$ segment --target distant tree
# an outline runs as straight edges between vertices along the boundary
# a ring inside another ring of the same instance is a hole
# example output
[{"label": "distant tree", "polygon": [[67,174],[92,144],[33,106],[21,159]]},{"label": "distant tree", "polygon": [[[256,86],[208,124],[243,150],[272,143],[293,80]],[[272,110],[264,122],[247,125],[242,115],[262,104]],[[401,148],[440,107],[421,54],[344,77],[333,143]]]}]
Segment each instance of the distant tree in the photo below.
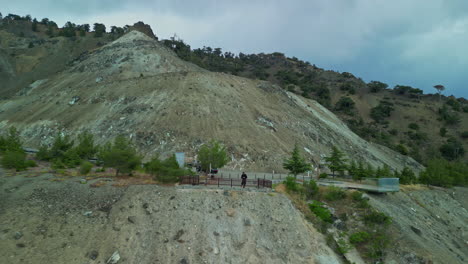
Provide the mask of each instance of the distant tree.
[{"label": "distant tree", "polygon": [[426,169],[420,174],[420,182],[425,184],[446,187],[451,187],[454,183],[454,179],[453,175],[449,172],[450,164],[448,161],[440,159],[435,159],[428,162]]},{"label": "distant tree", "polygon": [[3,18],[3,16],[1,12],[0,13],[0,20],[4,19]]},{"label": "distant tree", "polygon": [[41,24],[46,25],[48,25],[49,21],[49,19],[48,18],[44,18],[41,20]]},{"label": "distant tree", "polygon": [[445,137],[447,133],[447,129],[445,127],[441,127],[439,131],[439,133],[441,137]]},{"label": "distant tree", "polygon": [[39,30],[37,29],[38,21],[35,19],[37,18],[34,18],[31,25],[31,28],[33,32],[37,32]]},{"label": "distant tree", "polygon": [[464,156],[465,152],[465,150],[461,142],[460,142],[454,138],[449,138],[445,144],[444,144],[439,148],[440,152],[444,158],[451,161],[455,160]]},{"label": "distant tree", "polygon": [[336,111],[340,111],[347,114],[351,115],[353,111],[355,106],[355,102],[349,97],[345,96],[347,97],[341,97],[339,101],[336,103],[335,108]]},{"label": "distant tree", "polygon": [[98,150],[98,146],[95,145],[93,135],[87,131],[85,131],[78,135],[78,144],[75,148],[78,156],[82,159],[86,160],[90,159],[94,157]]},{"label": "distant tree", "polygon": [[94,37],[102,37],[105,32],[106,32],[106,28],[104,24],[96,23],[94,25],[94,30],[95,32]]},{"label": "distant tree", "polygon": [[23,20],[30,22],[32,21],[32,19],[31,15],[27,14],[29,15],[25,15],[27,16],[23,17]]},{"label": "distant tree", "polygon": [[398,176],[400,184],[412,184],[417,182],[417,179],[414,173],[410,168],[406,167],[405,167]]},{"label": "distant tree", "polygon": [[377,81],[371,81],[371,82],[367,84],[371,93],[377,93],[383,90],[388,88],[388,85],[385,83],[384,83]]},{"label": "distant tree", "polygon": [[448,125],[458,125],[461,121],[461,119],[460,115],[456,112],[452,110],[451,110],[444,104],[438,111],[440,118],[441,119]]},{"label": "distant tree", "polygon": [[69,21],[63,26],[62,30],[59,35],[66,37],[75,37],[76,35],[76,25],[73,23]]},{"label": "distant tree", "polygon": [[14,169],[17,171],[25,170],[28,167],[26,161],[26,154],[22,151],[6,151],[3,155],[1,160],[1,164],[3,168],[10,169]]},{"label": "distant tree", "polygon": [[72,141],[69,135],[64,135],[60,133],[58,133],[55,138],[50,150],[50,156],[54,159],[62,159],[66,152],[72,148],[74,144],[74,143],[73,139]]},{"label": "distant tree", "polygon": [[331,155],[329,157],[325,157],[325,161],[327,162],[327,166],[329,167],[332,172],[334,176],[336,171],[342,173],[346,170],[347,166],[346,163],[347,159],[345,158],[345,154],[339,149],[335,146],[333,146]]},{"label": "distant tree", "polygon": [[393,103],[383,100],[381,101],[380,101],[379,105],[371,109],[371,110],[370,116],[378,123],[382,123],[386,117],[387,118],[390,117],[394,109],[393,104]]},{"label": "distant tree", "polygon": [[211,168],[221,168],[227,164],[228,160],[226,150],[224,146],[220,143],[216,141],[211,141],[210,143],[202,145],[198,153],[198,159],[200,163],[202,170],[209,173],[210,166],[211,164]]},{"label": "distant tree", "polygon": [[22,147],[22,142],[19,136],[18,130],[14,127],[10,127],[6,136],[0,135],[0,153],[2,153],[1,165],[7,169],[15,169],[18,171],[26,169],[28,167],[28,163],[26,161],[26,155]]},{"label": "distant tree", "polygon": [[312,169],[311,165],[305,161],[305,160],[300,154],[298,145],[296,143],[289,159],[284,160],[283,164],[283,168],[288,170],[295,178],[298,174],[303,173]]},{"label": "distant tree", "polygon": [[129,140],[122,136],[119,136],[115,138],[113,143],[108,143],[101,149],[99,157],[101,158],[104,166],[109,167],[116,169],[116,177],[121,173],[130,173],[138,167],[141,163],[141,157],[139,156]]},{"label": "distant tree", "polygon": [[466,139],[468,138],[468,131],[464,131],[460,134],[461,138]]},{"label": "distant tree", "polygon": [[10,127],[6,136],[4,138],[1,134],[0,137],[0,153],[2,153],[8,151],[17,152],[21,152],[23,151],[22,146],[22,142],[19,136],[19,133],[15,126],[11,126],[13,127]]},{"label": "distant tree", "polygon": [[443,85],[439,84],[437,85],[434,86],[434,87],[437,91],[439,95],[439,101],[441,98],[441,94],[443,90],[444,92],[445,88]]}]

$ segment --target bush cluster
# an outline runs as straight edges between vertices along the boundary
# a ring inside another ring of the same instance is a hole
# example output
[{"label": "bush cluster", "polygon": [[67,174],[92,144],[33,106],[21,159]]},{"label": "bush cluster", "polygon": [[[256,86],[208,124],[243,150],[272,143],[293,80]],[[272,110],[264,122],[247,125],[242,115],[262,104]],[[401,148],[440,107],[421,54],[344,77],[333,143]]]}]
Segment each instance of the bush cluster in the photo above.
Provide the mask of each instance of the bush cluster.
[{"label": "bush cluster", "polygon": [[190,175],[193,173],[191,170],[179,167],[179,165],[176,160],[175,155],[173,155],[164,160],[160,160],[157,156],[150,161],[144,165],[145,172],[149,173],[158,181],[164,183],[174,183],[179,181],[179,177],[186,175]]}]

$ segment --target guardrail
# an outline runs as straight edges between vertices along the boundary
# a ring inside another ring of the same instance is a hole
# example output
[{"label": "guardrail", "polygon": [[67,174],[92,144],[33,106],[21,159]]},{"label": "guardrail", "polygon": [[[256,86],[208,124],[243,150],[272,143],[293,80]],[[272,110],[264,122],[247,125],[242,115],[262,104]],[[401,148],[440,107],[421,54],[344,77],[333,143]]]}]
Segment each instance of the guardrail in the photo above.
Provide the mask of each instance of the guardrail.
[{"label": "guardrail", "polygon": [[[180,184],[203,185],[214,185],[221,186],[242,187],[242,180],[237,178],[229,178],[211,177],[207,177],[204,179],[200,179],[200,176],[182,176],[180,179]],[[246,187],[263,188],[272,188],[272,181],[264,179],[246,179]]]}]

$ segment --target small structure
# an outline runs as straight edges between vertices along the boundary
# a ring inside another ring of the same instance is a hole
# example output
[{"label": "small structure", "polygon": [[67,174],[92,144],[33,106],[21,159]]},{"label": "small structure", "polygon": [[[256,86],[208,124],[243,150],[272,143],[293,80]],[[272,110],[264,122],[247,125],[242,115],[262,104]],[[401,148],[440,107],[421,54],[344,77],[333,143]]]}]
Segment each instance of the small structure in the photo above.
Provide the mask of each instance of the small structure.
[{"label": "small structure", "polygon": [[352,182],[336,180],[329,180],[327,179],[318,181],[318,185],[330,186],[334,186],[347,189],[354,189],[366,191],[371,192],[383,193],[390,192],[399,192],[399,178],[367,178],[362,180],[363,181],[358,183],[356,182]]},{"label": "small structure", "polygon": [[183,152],[178,152],[176,153],[175,154],[176,160],[179,165],[180,168],[184,168],[185,164],[185,153]]}]

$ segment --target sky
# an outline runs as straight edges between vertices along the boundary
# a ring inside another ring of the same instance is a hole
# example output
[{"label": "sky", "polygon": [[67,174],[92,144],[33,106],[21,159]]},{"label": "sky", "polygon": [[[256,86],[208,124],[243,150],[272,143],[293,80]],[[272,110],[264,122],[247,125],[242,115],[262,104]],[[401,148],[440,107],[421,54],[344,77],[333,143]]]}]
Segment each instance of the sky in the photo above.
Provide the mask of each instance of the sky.
[{"label": "sky", "polygon": [[325,69],[351,73],[367,82],[376,80],[388,83],[390,87],[399,84],[422,89],[427,93],[435,93],[434,85],[441,84],[446,87],[444,94],[468,98],[468,41],[468,0],[276,0],[238,0],[234,1],[198,0],[77,0],[0,0],[0,11],[4,16],[10,13],[21,15],[29,14],[39,19],[46,17],[62,26],[68,21],[78,24],[104,23],[109,29],[111,25],[122,26],[140,21],[150,24],[156,35],[161,39],[176,35],[194,48],[206,46],[217,47],[236,53],[281,52],[309,62]]}]

